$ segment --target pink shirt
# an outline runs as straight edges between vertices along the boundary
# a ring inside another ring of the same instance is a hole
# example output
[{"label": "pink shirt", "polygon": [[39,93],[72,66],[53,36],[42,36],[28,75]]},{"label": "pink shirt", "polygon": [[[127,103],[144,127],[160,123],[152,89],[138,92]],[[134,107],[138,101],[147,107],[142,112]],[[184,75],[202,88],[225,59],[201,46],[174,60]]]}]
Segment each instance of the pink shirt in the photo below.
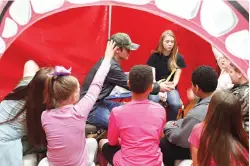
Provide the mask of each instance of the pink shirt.
[{"label": "pink shirt", "polygon": [[[202,132],[202,130],[204,125],[203,123],[199,123],[194,126],[189,138],[189,141],[192,146],[196,148],[199,148],[200,140]],[[216,162],[215,164],[214,160],[211,160],[210,162],[210,166],[216,166]],[[245,151],[245,155],[248,159],[249,154],[246,149]]]},{"label": "pink shirt", "polygon": [[113,162],[115,166],[162,166],[162,155],[161,151],[159,147],[159,143],[162,131],[164,126],[166,122],[166,113],[164,108],[160,105],[154,102],[147,100],[142,101],[132,101],[122,106],[114,108],[111,113],[109,120],[108,133],[108,139],[110,145],[121,145],[121,150],[116,153],[114,157]]},{"label": "pink shirt", "polygon": [[103,83],[110,68],[110,61],[104,60],[96,74],[94,79],[87,93],[77,104],[73,105],[68,105],[60,108],[49,110],[43,111],[41,119],[43,128],[46,134],[47,142],[47,157],[50,163],[54,166],[88,166],[88,154],[86,145],[85,130],[85,126],[88,115],[94,104],[102,88]]}]

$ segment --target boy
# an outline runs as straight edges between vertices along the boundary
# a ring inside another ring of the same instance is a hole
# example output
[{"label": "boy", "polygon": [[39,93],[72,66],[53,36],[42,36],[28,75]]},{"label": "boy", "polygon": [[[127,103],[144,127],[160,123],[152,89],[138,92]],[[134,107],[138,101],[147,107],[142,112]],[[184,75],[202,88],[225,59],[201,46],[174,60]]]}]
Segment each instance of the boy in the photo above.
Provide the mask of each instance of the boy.
[{"label": "boy", "polygon": [[128,85],[132,92],[132,101],[122,106],[114,108],[111,113],[109,120],[108,133],[108,143],[107,140],[100,140],[100,147],[105,159],[110,163],[114,165],[126,166],[131,165],[143,166],[147,165],[154,166],[162,166],[162,154],[159,147],[159,143],[162,132],[163,127],[166,122],[166,113],[164,108],[159,104],[152,101],[148,100],[148,96],[152,90],[153,76],[151,67],[144,65],[135,65],[131,70],[129,74],[129,78]]}]

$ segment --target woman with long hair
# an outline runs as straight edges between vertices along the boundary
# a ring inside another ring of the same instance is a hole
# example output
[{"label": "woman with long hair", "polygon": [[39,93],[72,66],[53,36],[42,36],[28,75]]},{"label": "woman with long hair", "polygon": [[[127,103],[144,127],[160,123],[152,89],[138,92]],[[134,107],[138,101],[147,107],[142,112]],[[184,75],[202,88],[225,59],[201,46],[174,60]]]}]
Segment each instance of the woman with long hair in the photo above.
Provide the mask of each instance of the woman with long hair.
[{"label": "woman with long hair", "polygon": [[238,98],[229,91],[217,91],[213,96],[210,102],[205,120],[201,123],[195,125],[189,139],[191,146],[191,151],[193,163],[194,166],[249,166],[249,141],[247,133],[243,130],[243,122],[241,112],[241,105]]},{"label": "woman with long hair", "polygon": [[[180,98],[179,93],[177,89],[177,85],[179,81],[181,74],[182,68],[185,68],[186,66],[184,59],[178,52],[178,50],[176,38],[174,34],[171,30],[167,30],[162,33],[158,45],[153,53],[149,58],[147,64],[155,69],[155,78],[156,80],[159,84],[164,83],[168,85],[165,90],[166,92],[167,90],[167,95],[161,98],[164,100],[168,103],[169,107],[167,115],[168,121],[172,120],[176,120],[176,119],[180,105]],[[160,98],[159,95],[150,95],[150,99],[156,102],[160,102]]]},{"label": "woman with long hair", "polygon": [[46,109],[43,99],[43,95],[44,85],[48,74],[54,70],[51,68],[43,68],[39,69],[38,65],[33,61],[30,60],[25,63],[24,68],[24,72],[23,77],[15,89],[2,100],[0,104],[0,165],[5,165],[18,166],[22,165],[23,149],[26,149],[22,145],[21,141],[23,137],[29,135],[29,144],[35,147],[40,147],[44,146],[46,147],[45,143],[46,139],[42,128],[40,119],[42,111]]}]

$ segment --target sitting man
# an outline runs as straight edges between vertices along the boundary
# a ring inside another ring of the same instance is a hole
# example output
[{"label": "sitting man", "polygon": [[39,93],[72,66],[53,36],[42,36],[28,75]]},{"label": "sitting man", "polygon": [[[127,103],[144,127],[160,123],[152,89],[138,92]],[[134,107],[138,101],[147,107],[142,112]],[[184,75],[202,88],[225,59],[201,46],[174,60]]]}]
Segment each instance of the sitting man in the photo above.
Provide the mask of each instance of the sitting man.
[{"label": "sitting man", "polygon": [[[107,129],[108,125],[108,120],[111,110],[115,107],[121,104],[117,102],[104,100],[109,95],[116,85],[124,88],[129,90],[127,83],[128,79],[127,75],[124,73],[120,65],[120,61],[128,59],[130,51],[137,50],[140,45],[133,43],[128,35],[124,33],[116,33],[110,38],[116,42],[116,46],[120,47],[116,51],[113,59],[111,62],[111,67],[103,85],[102,90],[99,96],[97,101],[94,106],[88,117],[88,122],[91,124],[104,129]],[[94,66],[89,72],[85,79],[81,89],[81,98],[86,94],[93,79],[103,59],[102,57]],[[158,94],[159,90],[160,91],[166,92],[167,87],[164,82],[159,85],[156,82],[153,86],[152,94]]]},{"label": "sitting man", "polygon": [[171,121],[166,124],[164,128],[165,137],[161,139],[160,143],[160,147],[162,151],[163,155],[163,163],[169,166],[174,166],[175,160],[186,159],[190,159],[190,145],[188,139],[193,128],[195,124],[199,123],[204,120],[207,112],[207,108],[213,93],[216,89],[218,81],[218,77],[216,71],[212,68],[208,66],[201,66],[193,71],[192,76],[192,90],[194,94],[200,98],[198,102],[187,114],[184,119],[180,119],[177,121]]},{"label": "sitting man", "polygon": [[99,144],[102,151],[104,157],[109,163],[113,165],[128,166],[162,166],[162,154],[160,150],[159,144],[164,124],[166,123],[166,113],[164,108],[159,104],[152,101],[148,100],[148,96],[152,89],[153,77],[151,67],[144,65],[137,65],[132,68],[129,74],[129,79],[128,84],[131,89],[132,93],[132,101],[122,106],[114,108],[111,113],[109,120],[108,131],[108,139],[102,139]]},{"label": "sitting man", "polygon": [[241,102],[242,110],[242,114],[244,123],[243,126],[246,132],[249,133],[249,82],[247,78],[243,75],[239,69],[232,64],[230,64],[229,75],[234,85],[230,90],[232,93],[239,97],[239,101]]}]

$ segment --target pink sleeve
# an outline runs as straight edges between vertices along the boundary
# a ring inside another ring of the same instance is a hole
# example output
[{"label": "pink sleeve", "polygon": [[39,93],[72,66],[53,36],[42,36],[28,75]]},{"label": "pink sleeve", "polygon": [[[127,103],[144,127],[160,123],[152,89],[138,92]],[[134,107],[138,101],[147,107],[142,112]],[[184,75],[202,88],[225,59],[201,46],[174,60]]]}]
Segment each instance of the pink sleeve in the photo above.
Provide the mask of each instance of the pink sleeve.
[{"label": "pink sleeve", "polygon": [[112,111],[109,118],[108,131],[108,137],[107,135],[109,143],[112,146],[119,145],[119,135],[118,128],[117,126],[115,117],[113,111],[115,110],[112,110]]},{"label": "pink sleeve", "polygon": [[96,101],[102,89],[103,83],[110,69],[110,60],[106,60],[104,59],[97,72],[96,73],[94,78],[86,94],[74,107],[75,111],[82,116],[87,118],[88,115]]},{"label": "pink sleeve", "polygon": [[194,126],[192,131],[188,140],[192,146],[196,147],[194,148],[199,148],[200,140],[201,133],[202,129],[202,125],[199,124],[201,123],[197,124]]}]

